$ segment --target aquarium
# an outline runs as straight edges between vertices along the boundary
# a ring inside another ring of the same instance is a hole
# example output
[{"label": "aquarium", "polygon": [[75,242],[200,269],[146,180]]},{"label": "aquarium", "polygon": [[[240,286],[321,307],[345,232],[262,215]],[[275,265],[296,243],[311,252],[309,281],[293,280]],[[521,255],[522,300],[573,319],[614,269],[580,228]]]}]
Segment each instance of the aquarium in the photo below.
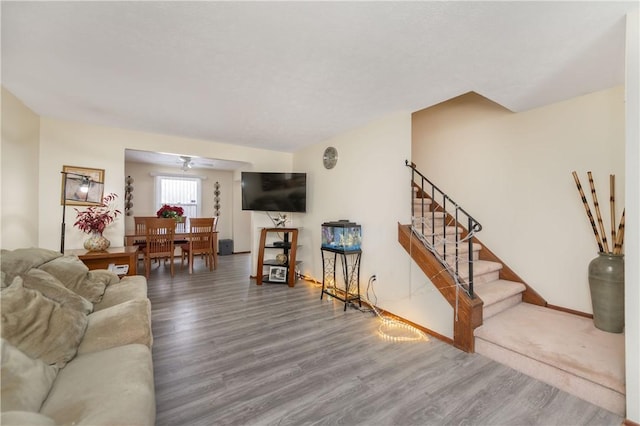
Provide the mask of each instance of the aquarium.
[{"label": "aquarium", "polygon": [[322,223],[322,248],[334,249],[344,251],[357,250],[361,249],[361,241],[362,237],[361,232],[361,226],[347,220],[341,220],[339,221]]}]

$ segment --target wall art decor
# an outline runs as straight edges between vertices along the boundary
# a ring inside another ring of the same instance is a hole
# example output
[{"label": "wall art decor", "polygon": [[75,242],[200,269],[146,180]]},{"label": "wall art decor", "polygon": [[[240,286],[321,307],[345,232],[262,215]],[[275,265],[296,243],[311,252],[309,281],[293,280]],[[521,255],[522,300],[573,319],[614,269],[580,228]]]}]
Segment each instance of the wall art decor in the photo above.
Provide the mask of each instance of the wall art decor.
[{"label": "wall art decor", "polygon": [[60,205],[88,206],[95,205],[101,205],[103,200],[104,180],[105,169],[97,169],[64,165],[62,170],[61,197]]},{"label": "wall art decor", "polygon": [[133,215],[133,201],[132,203],[133,195],[132,193],[134,188],[133,186],[134,180],[131,176],[127,176],[125,180],[125,197],[124,201],[125,215],[129,216]]},{"label": "wall art decor", "polygon": [[215,208],[214,215],[217,217],[221,216],[220,215],[220,196],[221,192],[220,189],[220,185],[218,181],[216,181],[214,185],[214,210]]}]

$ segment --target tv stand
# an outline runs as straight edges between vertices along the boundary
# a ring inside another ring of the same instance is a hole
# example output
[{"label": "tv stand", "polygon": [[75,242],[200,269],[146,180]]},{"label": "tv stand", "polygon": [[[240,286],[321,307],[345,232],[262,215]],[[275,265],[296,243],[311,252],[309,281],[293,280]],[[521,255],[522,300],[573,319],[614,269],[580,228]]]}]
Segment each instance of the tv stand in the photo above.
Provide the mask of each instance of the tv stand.
[{"label": "tv stand", "polygon": [[[290,287],[294,287],[296,280],[296,266],[302,262],[296,261],[297,244],[298,236],[298,228],[263,228],[261,231],[256,278],[256,284],[261,286],[263,282],[265,283],[285,283]],[[278,252],[286,256],[286,261],[282,262],[275,259],[265,259],[265,251]],[[282,240],[271,241],[267,241],[269,234],[283,234]]]}]

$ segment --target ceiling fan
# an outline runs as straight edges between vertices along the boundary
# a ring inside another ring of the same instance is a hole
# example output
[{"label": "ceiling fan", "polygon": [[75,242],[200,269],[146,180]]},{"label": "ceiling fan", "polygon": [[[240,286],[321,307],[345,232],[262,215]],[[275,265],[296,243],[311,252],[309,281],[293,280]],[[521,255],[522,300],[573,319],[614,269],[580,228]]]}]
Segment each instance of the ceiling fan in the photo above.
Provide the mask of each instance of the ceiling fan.
[{"label": "ceiling fan", "polygon": [[182,165],[181,167],[183,171],[187,171],[193,167],[193,165],[192,158],[188,156],[180,156],[180,160],[182,161]]}]

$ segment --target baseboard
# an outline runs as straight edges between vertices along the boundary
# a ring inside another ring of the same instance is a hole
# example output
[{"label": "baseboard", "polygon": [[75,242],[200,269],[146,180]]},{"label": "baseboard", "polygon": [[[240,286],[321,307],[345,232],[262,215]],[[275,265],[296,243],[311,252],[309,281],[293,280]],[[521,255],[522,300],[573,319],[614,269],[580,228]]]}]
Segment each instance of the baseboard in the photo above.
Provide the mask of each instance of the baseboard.
[{"label": "baseboard", "polygon": [[549,304],[546,305],[547,308],[555,310],[560,311],[579,316],[588,318],[593,319],[593,314],[586,313],[584,312],[578,311],[563,307]]},{"label": "baseboard", "polygon": [[628,419],[625,419],[622,424],[624,426],[640,426],[640,424],[639,424]]}]

